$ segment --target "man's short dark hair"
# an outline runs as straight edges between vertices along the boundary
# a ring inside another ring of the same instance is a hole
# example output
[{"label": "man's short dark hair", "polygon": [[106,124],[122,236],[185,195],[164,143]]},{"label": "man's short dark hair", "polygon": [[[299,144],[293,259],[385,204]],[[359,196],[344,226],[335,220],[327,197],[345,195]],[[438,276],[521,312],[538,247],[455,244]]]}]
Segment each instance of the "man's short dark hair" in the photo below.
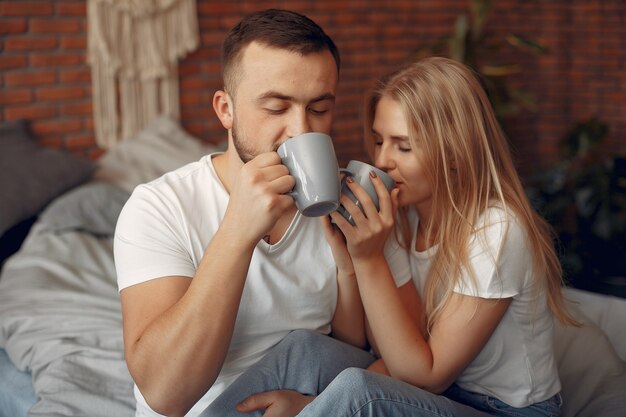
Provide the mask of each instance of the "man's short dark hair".
[{"label": "man's short dark hair", "polygon": [[340,67],[340,57],[338,49],[332,40],[319,25],[307,17],[292,11],[276,9],[268,9],[250,14],[240,21],[230,32],[224,40],[222,51],[222,67],[224,86],[227,93],[232,94],[237,82],[238,65],[241,59],[241,53],[243,48],[255,41],[263,45],[287,50],[293,52],[304,54],[329,50],[334,58],[338,72]]}]

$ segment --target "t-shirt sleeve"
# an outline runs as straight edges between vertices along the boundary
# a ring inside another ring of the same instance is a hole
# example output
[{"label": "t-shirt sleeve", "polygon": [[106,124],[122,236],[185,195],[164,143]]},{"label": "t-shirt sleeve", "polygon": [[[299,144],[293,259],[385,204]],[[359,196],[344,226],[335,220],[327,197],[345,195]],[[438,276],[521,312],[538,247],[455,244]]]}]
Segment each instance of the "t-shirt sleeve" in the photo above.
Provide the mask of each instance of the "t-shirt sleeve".
[{"label": "t-shirt sleeve", "polygon": [[400,246],[394,234],[392,232],[387,241],[384,250],[389,267],[397,287],[400,287],[411,280],[411,274],[408,251]]},{"label": "t-shirt sleeve", "polygon": [[162,199],[157,197],[152,190],[143,185],[136,188],[122,210],[117,223],[114,241],[114,255],[119,291],[127,287],[153,279],[168,276],[187,276],[192,277],[195,273],[195,267],[189,253],[184,247],[184,238],[180,236],[181,229],[177,222],[178,218],[171,204],[165,204]]},{"label": "t-shirt sleeve", "polygon": [[462,278],[455,287],[454,292],[484,298],[509,298],[521,293],[528,280],[532,278],[532,257],[524,230],[511,214],[505,215],[504,210],[492,208],[483,216],[482,224],[471,238],[469,250],[469,260],[473,275],[465,269],[462,274]]}]

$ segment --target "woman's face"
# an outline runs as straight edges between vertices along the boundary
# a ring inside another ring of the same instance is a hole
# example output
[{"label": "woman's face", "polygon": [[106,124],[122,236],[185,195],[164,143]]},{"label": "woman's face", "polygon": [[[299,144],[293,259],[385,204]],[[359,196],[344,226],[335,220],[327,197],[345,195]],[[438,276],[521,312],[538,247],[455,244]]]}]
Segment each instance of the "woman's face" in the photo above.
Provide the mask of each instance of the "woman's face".
[{"label": "woman's face", "polygon": [[376,107],[372,130],[372,134],[375,141],[375,165],[389,174],[396,182],[399,189],[399,206],[405,206],[414,205],[420,212],[424,211],[429,212],[432,198],[432,191],[425,175],[423,160],[425,156],[422,149],[413,149],[409,138],[407,121],[399,103],[390,97],[382,96]]}]

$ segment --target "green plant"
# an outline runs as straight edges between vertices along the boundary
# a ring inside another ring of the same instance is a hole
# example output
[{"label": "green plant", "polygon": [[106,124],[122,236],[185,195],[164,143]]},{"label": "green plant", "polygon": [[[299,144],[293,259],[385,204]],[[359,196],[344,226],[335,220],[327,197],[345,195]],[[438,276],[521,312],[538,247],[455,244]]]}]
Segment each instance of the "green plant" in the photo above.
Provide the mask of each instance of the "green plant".
[{"label": "green plant", "polygon": [[587,288],[596,286],[598,281],[613,277],[626,277],[626,192],[626,158],[618,156],[604,157],[599,150],[608,133],[608,126],[595,117],[575,126],[561,141],[562,159],[558,164],[530,179],[529,195],[536,207],[554,227],[558,235],[563,267],[572,285]]},{"label": "green plant", "polygon": [[430,54],[440,55],[444,54],[453,59],[464,63],[474,69],[480,76],[498,118],[503,126],[505,119],[516,114],[523,109],[534,111],[536,107],[535,99],[531,94],[521,89],[512,87],[509,82],[508,77],[522,72],[521,64],[514,63],[504,63],[500,62],[502,54],[498,54],[505,47],[511,47],[521,51],[537,54],[546,53],[546,48],[534,41],[517,34],[509,34],[500,39],[491,37],[486,28],[492,3],[490,0],[469,0],[469,8],[468,12],[460,14],[455,21],[452,32],[432,45],[421,48],[416,51],[417,58]]}]

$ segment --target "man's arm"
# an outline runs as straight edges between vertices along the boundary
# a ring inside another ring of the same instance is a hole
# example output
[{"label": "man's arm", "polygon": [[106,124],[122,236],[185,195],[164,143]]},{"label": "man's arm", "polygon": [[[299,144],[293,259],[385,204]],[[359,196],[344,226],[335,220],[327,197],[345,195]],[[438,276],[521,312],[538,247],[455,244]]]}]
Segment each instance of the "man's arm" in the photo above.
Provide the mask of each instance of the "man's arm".
[{"label": "man's arm", "polygon": [[259,240],[293,204],[292,197],[283,194],[291,189],[294,181],[275,152],[260,155],[244,166],[231,192],[228,208],[222,224],[208,245],[193,279],[186,277],[162,277],[123,289],[121,293],[126,358],[131,375],[151,408],[160,413],[171,416],[183,416],[199,400],[213,384],[220,371],[229,346],[252,254]]},{"label": "man's arm", "polygon": [[164,277],[126,288],[121,291],[126,356],[130,372],[147,402],[155,411],[165,415],[184,415],[202,396],[211,387],[220,371],[229,346],[250,259],[253,247],[246,248],[219,235],[219,231],[207,249],[205,255],[193,280],[186,277]]}]

